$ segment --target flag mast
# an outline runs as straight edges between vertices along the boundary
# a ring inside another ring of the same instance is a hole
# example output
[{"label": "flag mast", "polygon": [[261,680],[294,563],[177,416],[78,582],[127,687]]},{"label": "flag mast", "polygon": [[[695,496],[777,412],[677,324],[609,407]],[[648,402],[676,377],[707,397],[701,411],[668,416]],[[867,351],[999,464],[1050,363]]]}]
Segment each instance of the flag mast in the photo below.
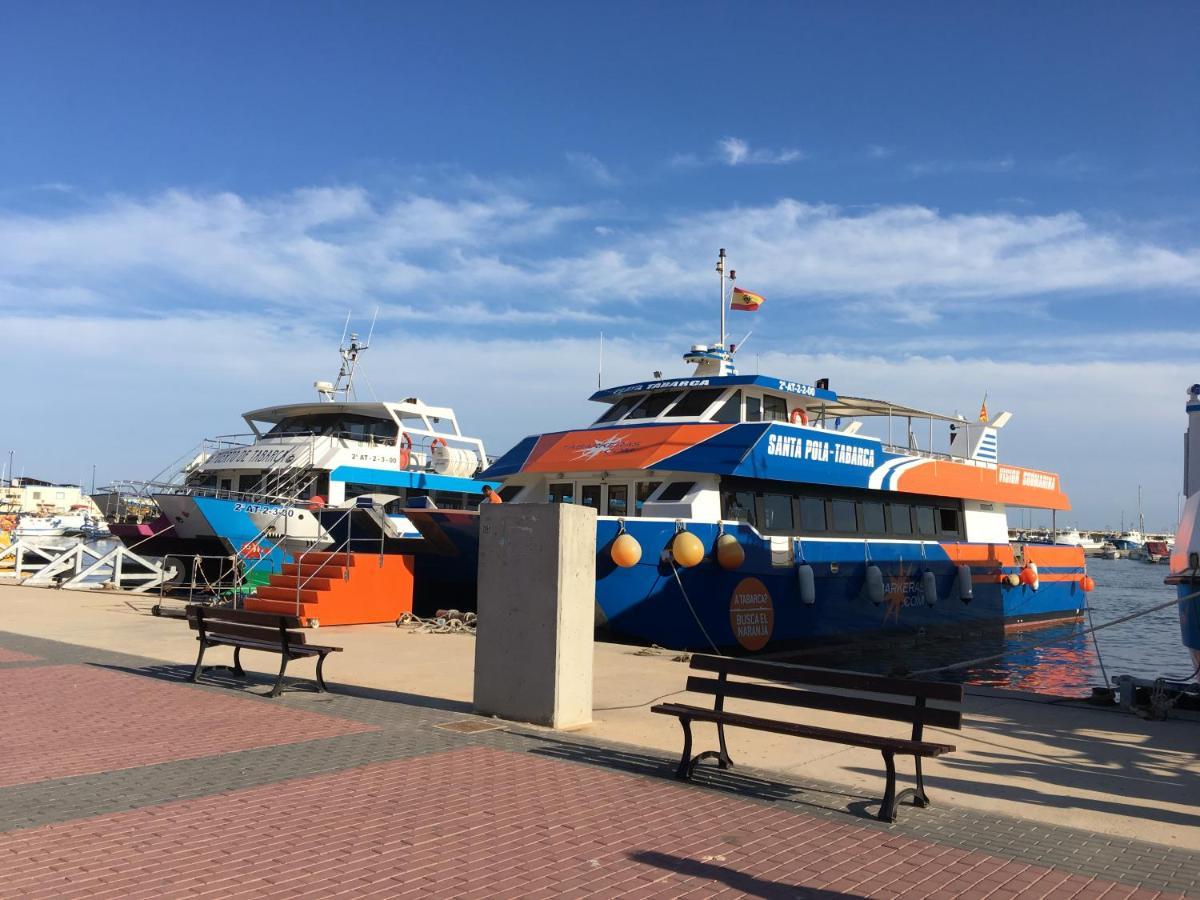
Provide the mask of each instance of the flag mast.
[{"label": "flag mast", "polygon": [[719,253],[719,257],[716,266],[716,270],[719,275],[720,293],[720,329],[719,346],[724,347],[725,339],[726,322],[725,311],[725,266],[726,252],[725,248],[720,248]]}]

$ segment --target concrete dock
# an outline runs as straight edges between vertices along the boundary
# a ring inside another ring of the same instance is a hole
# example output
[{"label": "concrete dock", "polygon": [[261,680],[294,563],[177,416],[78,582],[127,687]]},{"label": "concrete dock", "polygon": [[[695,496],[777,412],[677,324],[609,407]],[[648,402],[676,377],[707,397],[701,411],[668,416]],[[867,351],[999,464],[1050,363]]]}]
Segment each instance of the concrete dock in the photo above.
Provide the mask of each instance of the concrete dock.
[{"label": "concrete dock", "polygon": [[[237,870],[272,874],[256,893],[288,880],[267,862],[286,858],[312,875],[308,859],[329,859],[319,835],[366,829],[333,865],[338,879],[348,879],[356,861],[363,892],[495,896],[598,892],[653,896],[1011,895],[1116,896],[1200,893],[1200,722],[1177,720],[1150,722],[1116,711],[972,688],[967,697],[965,729],[934,736],[959,748],[925,770],[932,809],[904,808],[896,826],[871,819],[884,783],[878,753],[755,733],[730,731],[733,773],[705,773],[702,786],[679,785],[669,777],[681,742],[677,723],[647,711],[653,700],[680,693],[687,667],[668,655],[615,644],[595,645],[594,722],[568,734],[472,716],[474,637],[373,625],[321,630],[321,641],[345,647],[325,668],[335,695],[291,693],[274,702],[251,696],[264,682],[197,687],[182,683],[197,646],[184,621],[148,615],[153,597],[0,586],[0,731],[7,747],[0,770],[0,865],[26,873],[16,886],[63,895],[58,878],[124,893],[113,860],[153,869],[155,856],[179,840],[187,822],[197,855],[215,865],[218,849],[261,842]],[[137,836],[100,856],[68,853],[112,833]],[[264,678],[277,667],[277,658],[247,653],[243,664]],[[257,819],[290,814],[265,847]],[[420,884],[403,882],[419,860]],[[212,879],[182,885],[212,891]],[[392,790],[392,803],[369,798]],[[373,819],[388,825],[368,836]],[[302,660],[293,674],[312,674]]]}]

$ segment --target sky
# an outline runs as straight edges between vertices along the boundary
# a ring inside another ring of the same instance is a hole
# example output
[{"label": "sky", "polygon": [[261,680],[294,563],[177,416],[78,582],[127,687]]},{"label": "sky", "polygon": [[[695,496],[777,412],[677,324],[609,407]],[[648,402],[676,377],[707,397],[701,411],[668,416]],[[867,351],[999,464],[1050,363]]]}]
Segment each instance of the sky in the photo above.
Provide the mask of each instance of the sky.
[{"label": "sky", "polygon": [[346,314],[364,333],[380,310],[359,396],[446,404],[498,455],[526,434],[576,426],[592,420],[602,332],[604,385],[687,372],[682,351],[717,337],[716,249],[726,247],[740,284],[767,297],[759,313],[729,315],[741,368],[803,382],[829,376],[833,390],[974,417],[985,393],[991,413],[1014,412],[1000,439],[1002,461],[1061,473],[1075,508],[1058,522],[1105,528],[1134,521],[1140,484],[1148,528],[1173,528],[1179,504],[1185,389],[1200,377],[1193,363],[1200,278],[1200,7],[1192,3],[621,3],[22,3],[0,0],[0,293],[7,399],[0,421],[0,469],[12,449],[15,474],[75,481],[150,477],[207,436],[242,431],[242,410],[313,398],[312,381],[334,377]]}]

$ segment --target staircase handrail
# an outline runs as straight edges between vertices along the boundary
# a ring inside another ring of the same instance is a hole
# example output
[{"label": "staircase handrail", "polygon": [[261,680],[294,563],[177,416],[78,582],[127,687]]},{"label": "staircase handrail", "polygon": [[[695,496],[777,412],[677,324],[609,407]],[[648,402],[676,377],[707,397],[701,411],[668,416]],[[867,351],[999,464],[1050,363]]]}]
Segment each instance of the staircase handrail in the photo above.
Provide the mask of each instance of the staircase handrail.
[{"label": "staircase handrail", "polygon": [[[294,558],[297,569],[297,581],[295,593],[296,599],[296,617],[300,617],[301,600],[300,595],[302,590],[315,578],[322,567],[318,566],[317,571],[305,579],[302,573],[303,560],[310,552],[326,552],[334,555],[340,551],[340,546],[330,550],[316,551],[311,547]],[[352,521],[351,515],[355,508],[349,506],[338,519],[330,524],[335,527],[343,521],[347,521],[347,534],[344,544],[346,551],[346,568],[348,572],[351,562],[351,543]]]}]

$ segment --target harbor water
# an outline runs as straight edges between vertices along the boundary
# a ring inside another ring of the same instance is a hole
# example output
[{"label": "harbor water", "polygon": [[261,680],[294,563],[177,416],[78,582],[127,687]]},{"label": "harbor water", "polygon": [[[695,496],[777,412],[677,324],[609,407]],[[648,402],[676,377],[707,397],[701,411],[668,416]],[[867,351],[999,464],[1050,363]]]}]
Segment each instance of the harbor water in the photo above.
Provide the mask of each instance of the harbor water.
[{"label": "harbor water", "polygon": [[[884,644],[800,654],[796,662],[884,673],[904,674],[1062,696],[1085,696],[1119,674],[1151,679],[1165,676],[1178,679],[1188,678],[1195,668],[1181,642],[1178,615],[1174,605],[1097,632],[1094,638],[1086,632],[1088,621],[1014,631],[956,636],[953,640],[925,637],[897,639]],[[1176,591],[1162,583],[1169,566],[1132,560],[1089,559],[1087,572],[1097,581],[1090,598],[1092,623],[1097,626],[1171,600]],[[932,671],[944,666],[998,656],[966,667]]]}]

